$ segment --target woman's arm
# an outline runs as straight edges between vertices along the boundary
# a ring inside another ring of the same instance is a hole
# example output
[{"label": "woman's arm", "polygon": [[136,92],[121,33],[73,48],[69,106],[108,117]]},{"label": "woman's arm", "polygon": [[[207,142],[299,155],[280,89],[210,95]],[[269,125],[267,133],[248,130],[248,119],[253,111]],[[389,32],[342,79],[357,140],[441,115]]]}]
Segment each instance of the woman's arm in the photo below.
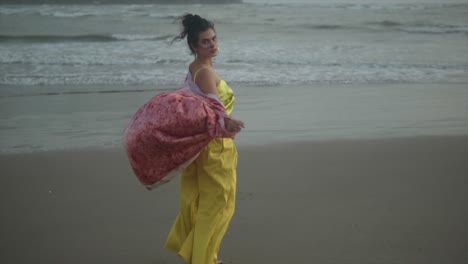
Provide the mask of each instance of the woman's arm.
[{"label": "woman's arm", "polygon": [[217,76],[214,71],[208,68],[204,68],[199,71],[199,72],[196,77],[196,78],[195,82],[205,94],[213,94],[217,96],[219,99],[219,95],[217,89]]},{"label": "woman's arm", "polygon": [[[219,98],[217,87],[217,83],[218,79],[216,74],[212,69],[204,68],[199,72],[195,81],[196,83],[205,94],[214,94]],[[244,124],[242,121],[229,117],[231,118],[225,118],[225,126],[228,131],[235,133],[240,132],[241,129],[244,128]]]}]

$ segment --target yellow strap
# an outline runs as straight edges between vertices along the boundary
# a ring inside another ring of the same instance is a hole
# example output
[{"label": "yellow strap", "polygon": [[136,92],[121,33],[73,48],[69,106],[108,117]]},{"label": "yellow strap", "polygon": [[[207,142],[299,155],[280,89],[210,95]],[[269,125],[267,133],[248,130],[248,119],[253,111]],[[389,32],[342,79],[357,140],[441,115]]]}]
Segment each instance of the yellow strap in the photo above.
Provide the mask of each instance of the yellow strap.
[{"label": "yellow strap", "polygon": [[208,66],[204,66],[200,68],[194,73],[193,77],[193,81],[196,82],[196,77],[199,72],[204,69],[210,69],[210,67]]}]

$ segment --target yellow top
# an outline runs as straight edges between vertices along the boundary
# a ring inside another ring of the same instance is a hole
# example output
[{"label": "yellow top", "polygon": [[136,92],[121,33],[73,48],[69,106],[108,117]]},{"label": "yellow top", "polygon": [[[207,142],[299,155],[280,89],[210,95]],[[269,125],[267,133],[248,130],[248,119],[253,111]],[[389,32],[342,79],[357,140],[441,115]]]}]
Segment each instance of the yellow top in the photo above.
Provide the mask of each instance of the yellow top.
[{"label": "yellow top", "polygon": [[218,83],[217,89],[219,96],[224,105],[227,114],[230,115],[232,112],[234,107],[235,97],[232,89],[224,80],[220,80],[219,85]]},{"label": "yellow top", "polygon": [[[217,86],[217,90],[219,95],[219,97],[225,108],[227,114],[230,115],[232,112],[234,107],[235,97],[232,89],[225,81],[221,79],[218,84]],[[195,82],[198,72],[203,69],[207,68],[209,67],[201,67],[201,68],[197,70],[193,76],[193,81]]]}]

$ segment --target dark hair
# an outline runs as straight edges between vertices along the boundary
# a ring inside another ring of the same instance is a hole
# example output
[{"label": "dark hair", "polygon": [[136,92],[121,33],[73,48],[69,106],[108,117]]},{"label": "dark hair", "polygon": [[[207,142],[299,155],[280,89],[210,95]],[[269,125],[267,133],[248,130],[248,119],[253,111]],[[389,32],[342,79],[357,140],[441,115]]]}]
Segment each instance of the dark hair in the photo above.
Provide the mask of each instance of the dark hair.
[{"label": "dark hair", "polygon": [[173,39],[172,42],[181,40],[187,37],[187,43],[191,51],[191,54],[194,56],[195,52],[193,48],[192,45],[197,47],[198,43],[198,37],[199,33],[210,29],[214,30],[214,23],[197,15],[187,13],[182,16],[176,20],[181,20],[182,25],[180,34]]}]

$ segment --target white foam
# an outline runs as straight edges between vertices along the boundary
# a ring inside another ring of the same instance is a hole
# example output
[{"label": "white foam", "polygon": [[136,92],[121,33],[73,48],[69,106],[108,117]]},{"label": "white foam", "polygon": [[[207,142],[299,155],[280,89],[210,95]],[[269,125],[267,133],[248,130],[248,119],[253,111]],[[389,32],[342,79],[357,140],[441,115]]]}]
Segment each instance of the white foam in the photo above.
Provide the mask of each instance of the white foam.
[{"label": "white foam", "polygon": [[163,36],[153,35],[132,34],[113,34],[112,37],[116,39],[125,40],[162,40],[167,39],[171,36],[167,35]]}]

